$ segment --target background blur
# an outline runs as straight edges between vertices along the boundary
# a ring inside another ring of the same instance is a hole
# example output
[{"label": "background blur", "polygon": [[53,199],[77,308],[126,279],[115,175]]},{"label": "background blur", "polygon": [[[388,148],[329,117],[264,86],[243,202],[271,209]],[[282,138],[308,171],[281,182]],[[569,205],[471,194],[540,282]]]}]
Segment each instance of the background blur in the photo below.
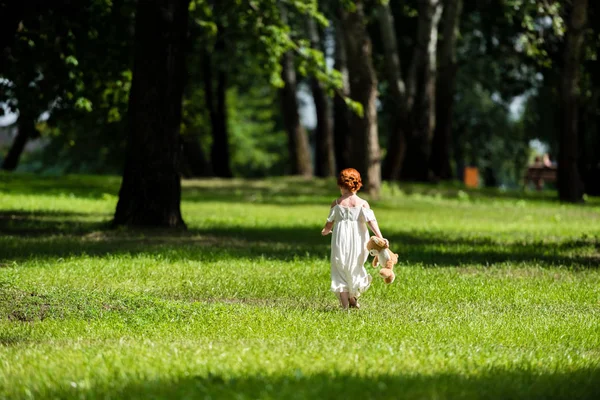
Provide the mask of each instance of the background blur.
[{"label": "background blur", "polygon": [[[561,199],[579,203],[586,195],[599,195],[600,136],[599,13],[597,2],[573,1],[496,0],[316,1],[242,0],[238,1],[182,0],[142,1],[126,0],[1,2],[0,133],[0,157],[3,169],[58,175],[69,173],[122,174],[127,152],[143,151],[134,139],[128,151],[128,133],[136,129],[151,138],[164,133],[164,126],[151,133],[128,115],[128,109],[147,100],[150,86],[177,88],[169,95],[162,95],[154,107],[140,106],[143,121],[159,113],[180,129],[172,140],[180,151],[175,166],[184,177],[259,177],[284,175],[333,176],[342,168],[352,166],[361,170],[372,192],[377,194],[382,180],[432,182],[456,180],[480,187],[557,189]],[[148,61],[148,56],[165,61],[173,48],[179,55],[175,63],[162,66]],[[137,72],[142,95],[134,100],[129,94]],[[182,111],[171,113],[167,107],[181,101]],[[152,82],[136,67],[152,69]]]}]

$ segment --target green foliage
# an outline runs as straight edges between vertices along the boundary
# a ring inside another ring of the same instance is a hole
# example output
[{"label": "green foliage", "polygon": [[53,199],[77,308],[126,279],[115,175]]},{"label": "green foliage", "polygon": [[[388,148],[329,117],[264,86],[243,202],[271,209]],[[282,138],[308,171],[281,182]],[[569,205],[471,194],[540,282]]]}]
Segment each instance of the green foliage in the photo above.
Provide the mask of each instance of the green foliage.
[{"label": "green foliage", "polygon": [[[508,105],[478,84],[472,84],[470,77],[459,73],[459,85],[464,85],[456,105],[454,117],[456,122],[454,142],[455,159],[465,160],[466,165],[477,166],[484,175],[488,174],[486,184],[494,186],[505,185],[516,187],[521,186],[528,157],[528,144],[529,138],[525,135],[524,126],[518,121],[513,120],[510,114]],[[461,82],[462,78],[469,82]]]},{"label": "green foliage", "polygon": [[115,2],[95,0],[88,0],[72,6],[57,7],[53,5],[37,13],[28,14],[22,23],[23,28],[17,32],[16,45],[11,48],[12,61],[4,73],[5,82],[10,82],[10,90],[2,92],[11,109],[36,120],[42,114],[49,118],[38,126],[42,135],[49,143],[42,153],[31,158],[32,164],[23,166],[30,169],[35,167],[46,172],[117,172],[123,165],[123,152],[125,140],[123,116],[126,112],[131,81],[132,42],[133,2],[128,0]]},{"label": "green foliage", "polygon": [[276,125],[278,109],[278,102],[277,93],[269,86],[258,87],[254,86],[243,92],[233,89],[228,92],[228,107],[231,153],[231,167],[235,176],[244,177],[255,177],[281,175],[286,169],[287,163],[287,151],[288,139],[286,133]]},{"label": "green foliage", "polygon": [[342,312],[329,288],[329,239],[318,235],[336,188],[333,180],[272,179],[266,180],[184,180],[183,212],[190,231],[173,235],[158,231],[109,231],[104,228],[114,209],[120,178],[75,175],[58,180],[2,174],[0,224],[0,314],[0,398],[172,398],[193,397],[230,398],[339,398],[359,395],[364,398],[517,398],[596,399],[598,392],[600,335],[597,305],[600,273],[596,267],[600,253],[598,224],[589,224],[600,216],[599,203],[580,207],[561,205],[540,196],[420,185],[384,187],[381,201],[371,203],[394,250],[400,255],[396,282],[387,287],[369,266],[374,282],[362,298],[360,311]]},{"label": "green foliage", "polygon": [[[10,49],[10,56],[0,79],[0,99],[11,111],[36,118],[43,115],[50,118],[38,124],[42,134],[50,143],[43,153],[30,158],[31,163],[23,167],[51,172],[84,172],[115,173],[122,168],[125,147],[127,106],[131,82],[132,50],[135,0],[87,0],[61,7],[51,4],[39,11],[27,13]],[[556,155],[556,102],[568,4],[560,1],[508,0],[504,1],[465,2],[458,48],[459,72],[455,128],[457,163],[467,162],[494,169],[504,182],[515,184],[520,176],[528,140],[535,137],[548,142]],[[339,5],[351,11],[356,3],[352,0],[331,1],[269,0],[191,0],[190,5],[190,48],[187,65],[189,77],[184,107],[183,135],[197,135],[207,155],[210,147],[209,123],[204,102],[202,60],[207,53],[211,55],[215,66],[227,72],[230,98],[228,109],[234,172],[240,176],[257,176],[283,172],[286,152],[279,126],[277,106],[273,100],[276,88],[282,86],[280,59],[285,52],[293,51],[300,75],[315,76],[332,96],[343,84],[339,72],[327,67],[323,49],[312,48],[306,36],[306,19],[313,19],[326,28]],[[593,28],[598,25],[597,4],[590,2],[590,30],[586,38],[585,60],[581,70],[583,143],[592,148],[596,146],[598,105],[598,53],[600,38]],[[416,43],[418,1],[389,2],[394,15],[402,70],[405,75]],[[379,30],[372,17],[377,0],[364,2],[379,80],[381,128],[391,119]],[[527,111],[521,121],[513,122],[507,108],[514,96],[528,95]],[[362,117],[362,106],[346,97],[349,108]],[[261,105],[248,94],[264,91],[269,93]],[[592,151],[587,163],[595,165],[597,151]],[[217,48],[218,39],[225,43],[224,49]],[[274,88],[263,88],[266,81]],[[470,159],[459,160],[466,153]]]}]

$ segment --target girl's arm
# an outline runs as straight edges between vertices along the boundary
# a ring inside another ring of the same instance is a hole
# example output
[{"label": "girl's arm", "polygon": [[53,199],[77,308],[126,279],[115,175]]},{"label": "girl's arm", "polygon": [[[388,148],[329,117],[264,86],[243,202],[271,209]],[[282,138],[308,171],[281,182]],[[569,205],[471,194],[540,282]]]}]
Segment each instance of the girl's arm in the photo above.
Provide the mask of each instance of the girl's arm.
[{"label": "girl's arm", "polygon": [[375,235],[376,236],[383,239],[383,235],[382,235],[377,222],[376,220],[371,220],[373,221],[368,221],[368,224],[370,228]]},{"label": "girl's arm", "polygon": [[[330,221],[328,221],[323,228],[320,234],[324,236],[331,233],[332,232],[332,228],[334,224],[334,221],[328,222]],[[331,205],[331,209],[332,208],[338,203],[334,200]]]},{"label": "girl's arm", "polygon": [[[384,240],[389,247],[389,243],[388,240],[384,238],[380,230],[378,225],[377,220],[372,220],[367,222],[367,223],[371,230],[375,235],[375,236],[380,238]],[[368,209],[370,209],[369,203],[365,203],[364,207]]]},{"label": "girl's arm", "polygon": [[332,220],[331,222],[327,222],[321,232],[321,235],[325,236],[326,235],[331,233],[332,232],[332,228],[334,223]]}]

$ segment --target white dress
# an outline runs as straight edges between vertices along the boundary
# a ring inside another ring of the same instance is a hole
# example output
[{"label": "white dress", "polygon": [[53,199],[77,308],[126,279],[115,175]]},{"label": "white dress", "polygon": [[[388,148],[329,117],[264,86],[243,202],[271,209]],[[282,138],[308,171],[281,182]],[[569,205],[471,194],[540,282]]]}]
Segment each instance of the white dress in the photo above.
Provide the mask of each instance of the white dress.
[{"label": "white dress", "polygon": [[366,223],[376,219],[373,211],[362,206],[346,207],[336,204],[330,211],[328,222],[334,221],[331,243],[331,291],[338,293],[343,292],[349,292],[349,297],[358,297],[361,293],[369,288],[372,277],[367,272],[364,266],[369,254],[366,245],[370,237]]}]

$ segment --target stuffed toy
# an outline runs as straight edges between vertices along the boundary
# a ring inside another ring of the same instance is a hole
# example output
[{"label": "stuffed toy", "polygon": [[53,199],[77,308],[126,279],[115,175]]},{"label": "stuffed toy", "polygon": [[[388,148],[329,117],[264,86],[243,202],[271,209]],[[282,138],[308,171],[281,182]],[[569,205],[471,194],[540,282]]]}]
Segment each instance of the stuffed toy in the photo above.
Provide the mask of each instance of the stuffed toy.
[{"label": "stuffed toy", "polygon": [[369,252],[374,258],[372,264],[374,268],[381,266],[379,273],[384,279],[385,283],[389,284],[394,281],[395,277],[393,270],[394,265],[398,263],[398,255],[389,250],[389,245],[382,239],[372,235],[367,244],[367,248]]}]

